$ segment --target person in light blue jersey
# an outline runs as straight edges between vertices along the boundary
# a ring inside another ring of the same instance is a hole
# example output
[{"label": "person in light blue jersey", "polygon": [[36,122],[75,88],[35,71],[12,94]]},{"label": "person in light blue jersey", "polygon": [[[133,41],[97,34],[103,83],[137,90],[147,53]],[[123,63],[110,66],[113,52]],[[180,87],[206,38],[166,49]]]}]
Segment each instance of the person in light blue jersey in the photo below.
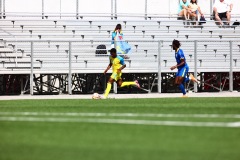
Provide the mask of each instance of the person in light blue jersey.
[{"label": "person in light blue jersey", "polygon": [[175,52],[175,57],[177,64],[171,67],[170,69],[173,70],[177,68],[178,70],[176,74],[175,83],[179,88],[183,94],[183,97],[187,97],[186,94],[184,83],[186,83],[190,80],[197,83],[197,80],[191,73],[189,77],[188,76],[189,67],[187,63],[186,62],[186,58],[185,58],[183,50],[181,49],[180,48],[181,45],[179,41],[174,39],[172,43],[172,47]]},{"label": "person in light blue jersey", "polygon": [[184,17],[186,21],[187,19],[188,21],[188,13],[189,7],[188,9],[189,3],[187,0],[180,0],[180,2],[178,12],[178,16]]},{"label": "person in light blue jersey", "polygon": [[111,48],[115,48],[117,50],[117,54],[125,59],[129,59],[130,58],[127,54],[131,53],[131,49],[130,45],[123,40],[123,35],[122,28],[121,24],[117,24],[113,32],[112,31],[112,35]]},{"label": "person in light blue jersey", "polygon": [[113,32],[112,33],[112,39],[111,44],[111,48],[114,48],[114,41],[116,41],[116,37],[118,33],[120,37],[123,38],[122,28],[121,24],[117,24]]}]

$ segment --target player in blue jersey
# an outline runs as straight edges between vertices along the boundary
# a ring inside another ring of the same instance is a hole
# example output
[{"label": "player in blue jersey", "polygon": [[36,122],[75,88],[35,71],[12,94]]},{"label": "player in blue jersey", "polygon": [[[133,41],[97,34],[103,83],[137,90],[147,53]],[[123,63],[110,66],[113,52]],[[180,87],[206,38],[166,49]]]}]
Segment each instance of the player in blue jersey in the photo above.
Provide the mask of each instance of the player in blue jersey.
[{"label": "player in blue jersey", "polygon": [[190,74],[189,78],[188,75],[189,67],[186,61],[183,50],[181,49],[180,48],[181,45],[179,41],[177,40],[173,40],[172,45],[173,50],[175,50],[175,56],[177,64],[176,65],[171,67],[170,69],[173,70],[177,68],[178,70],[176,74],[175,83],[175,84],[179,86],[179,88],[183,94],[183,97],[187,97],[186,95],[185,86],[184,88],[184,83],[188,82],[190,80],[194,82],[197,82],[196,78],[191,74]]},{"label": "player in blue jersey", "polygon": [[113,48],[110,50],[110,54],[111,54],[109,58],[110,60],[110,62],[107,68],[105,69],[104,74],[106,74],[108,70],[112,67],[112,74],[109,79],[107,84],[107,88],[106,89],[103,97],[102,98],[102,99],[106,99],[107,98],[112,86],[113,81],[114,82],[118,82],[117,83],[119,87],[123,87],[131,85],[138,86],[136,87],[140,88],[140,86],[137,80],[130,82],[123,82],[121,77],[122,73],[122,71],[126,66],[126,65],[123,58],[119,56],[118,56],[116,52],[117,52],[115,48]]}]

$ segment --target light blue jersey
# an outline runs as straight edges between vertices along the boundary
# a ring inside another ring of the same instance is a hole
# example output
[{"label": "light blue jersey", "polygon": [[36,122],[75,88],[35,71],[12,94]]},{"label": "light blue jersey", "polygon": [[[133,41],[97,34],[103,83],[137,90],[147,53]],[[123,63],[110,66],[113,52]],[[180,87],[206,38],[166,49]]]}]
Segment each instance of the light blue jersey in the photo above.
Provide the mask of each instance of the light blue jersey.
[{"label": "light blue jersey", "polygon": [[182,5],[186,6],[187,8],[189,4],[190,4],[187,0],[186,3],[182,3],[184,2],[181,0],[179,6],[178,12],[179,14],[182,9],[183,9]]},{"label": "light blue jersey", "polygon": [[[117,40],[115,39],[117,35],[117,32],[115,31],[113,32],[112,33],[112,40],[111,44],[114,44],[114,40],[115,41]],[[122,31],[119,33],[120,39],[123,38],[123,34]]]}]

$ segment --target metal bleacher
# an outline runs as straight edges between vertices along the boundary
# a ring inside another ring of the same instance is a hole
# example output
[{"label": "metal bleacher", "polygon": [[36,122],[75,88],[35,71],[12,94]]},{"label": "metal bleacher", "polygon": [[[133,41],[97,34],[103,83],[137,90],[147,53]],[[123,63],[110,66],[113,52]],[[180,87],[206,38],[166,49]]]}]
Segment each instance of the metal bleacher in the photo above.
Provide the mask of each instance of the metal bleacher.
[{"label": "metal bleacher", "polygon": [[[183,21],[173,18],[137,19],[124,20],[110,19],[104,19],[98,20],[97,17],[86,17],[88,18],[74,20],[70,19],[58,20],[60,19],[39,19],[35,18],[29,19],[0,19],[0,33],[1,37],[0,44],[0,70],[1,74],[30,74],[32,66],[34,74],[68,74],[71,66],[71,73],[79,73],[84,74],[91,73],[98,74],[102,73],[108,64],[108,55],[97,55],[96,50],[97,46],[102,44],[106,45],[106,50],[109,50],[111,45],[111,34],[117,23],[122,24],[122,29],[124,34],[124,38],[132,47],[132,53],[126,61],[127,67],[124,71],[125,73],[142,74],[152,73],[153,74],[159,73],[158,65],[160,65],[162,73],[174,73],[170,69],[175,63],[174,53],[171,48],[172,39],[177,39],[182,42],[182,46],[190,68],[190,72],[193,72],[197,66],[197,72],[229,72],[231,63],[233,72],[240,72],[240,26],[234,26],[220,27],[216,25],[214,21],[209,20],[206,24],[200,25],[184,25]],[[194,45],[197,40],[197,46]],[[230,48],[230,40],[232,45]]]}]

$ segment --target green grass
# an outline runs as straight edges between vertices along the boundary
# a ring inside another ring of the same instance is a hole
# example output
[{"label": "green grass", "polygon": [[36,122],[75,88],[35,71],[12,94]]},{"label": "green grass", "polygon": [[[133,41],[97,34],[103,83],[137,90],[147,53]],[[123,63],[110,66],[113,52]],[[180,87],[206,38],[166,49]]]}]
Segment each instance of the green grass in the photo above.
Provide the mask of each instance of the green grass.
[{"label": "green grass", "polygon": [[[165,99],[121,99],[99,100],[24,100],[0,101],[0,160],[71,160],[75,159],[90,160],[175,160],[240,160],[240,140],[239,142],[240,131],[240,127],[228,127],[180,126],[132,124],[101,123],[97,120],[126,120],[139,122],[140,120],[152,122],[157,121],[198,122],[209,123],[207,122],[224,123],[239,122],[240,118],[232,117],[240,115],[240,98],[167,98]],[[105,113],[106,115],[96,116],[98,115],[79,115],[71,116],[66,114],[68,113]],[[65,120],[61,122],[50,122],[49,118],[56,120]],[[164,116],[146,116],[146,114],[160,114]],[[207,117],[191,117],[197,114],[205,115]],[[139,114],[135,116],[122,115],[125,113]],[[213,118],[207,116],[212,114],[220,116]],[[179,115],[181,116],[169,117],[165,115]],[[89,119],[94,120],[94,122],[85,122]],[[21,122],[18,118],[25,118]],[[30,121],[37,117],[37,121]],[[30,115],[24,115],[21,113],[27,113]],[[14,118],[11,122],[8,118]]]}]

